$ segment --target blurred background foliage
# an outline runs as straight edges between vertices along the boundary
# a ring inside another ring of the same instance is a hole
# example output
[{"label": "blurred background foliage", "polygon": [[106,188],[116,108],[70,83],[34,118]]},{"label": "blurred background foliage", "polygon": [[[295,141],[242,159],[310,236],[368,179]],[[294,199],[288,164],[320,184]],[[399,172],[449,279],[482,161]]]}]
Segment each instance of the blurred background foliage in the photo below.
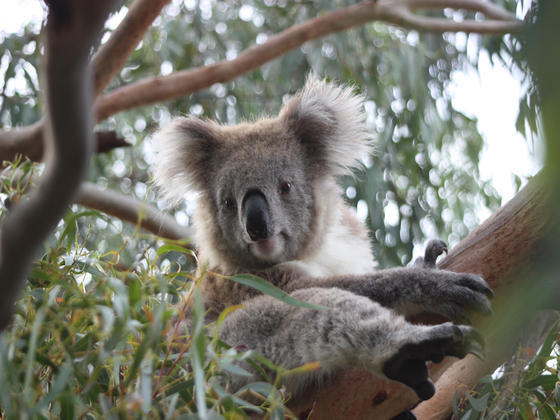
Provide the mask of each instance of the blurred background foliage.
[{"label": "blurred background foliage", "polygon": [[[519,67],[517,56],[519,41],[513,37],[493,38],[460,34],[423,34],[376,22],[311,42],[237,79],[179,99],[123,112],[101,123],[100,127],[120,133],[134,146],[94,156],[88,179],[104,188],[111,188],[150,202],[157,200],[149,186],[149,169],[153,156],[146,140],[152,131],[175,115],[188,113],[234,124],[242,119],[253,119],[264,113],[276,114],[286,99],[303,85],[306,74],[313,69],[319,76],[351,83],[368,96],[366,107],[369,124],[376,137],[377,154],[364,160],[365,170],[355,177],[342,180],[348,200],[370,227],[373,245],[381,267],[407,264],[411,260],[414,247],[424,243],[425,238],[442,238],[453,246],[479,223],[480,208],[494,212],[502,202],[490,182],[480,180],[478,165],[484,142],[474,121],[453,108],[449,91],[452,72],[476,67],[479,53],[484,50],[513,69]],[[351,5],[353,1],[306,1],[258,0],[252,1],[174,0],[164,9],[120,73],[108,87],[108,91],[148,76],[161,75],[236,57],[239,52],[290,26],[327,12]],[[40,102],[39,91],[40,25],[29,25],[19,33],[0,35],[0,123],[2,128],[28,125],[39,118]],[[106,235],[105,225],[94,218],[84,218],[82,230],[89,230],[88,244],[92,249],[109,250],[118,247],[113,235]],[[534,127],[535,100],[529,90],[520,110],[518,128]],[[174,213],[179,223],[187,224],[193,207],[188,202]],[[128,1],[107,26],[106,38],[126,13]],[[123,258],[133,259],[142,247],[130,243]],[[465,19],[466,12],[445,10],[445,15],[455,19]],[[500,6],[516,11],[516,1],[500,1]],[[117,228],[129,232],[135,228],[115,221]]]}]

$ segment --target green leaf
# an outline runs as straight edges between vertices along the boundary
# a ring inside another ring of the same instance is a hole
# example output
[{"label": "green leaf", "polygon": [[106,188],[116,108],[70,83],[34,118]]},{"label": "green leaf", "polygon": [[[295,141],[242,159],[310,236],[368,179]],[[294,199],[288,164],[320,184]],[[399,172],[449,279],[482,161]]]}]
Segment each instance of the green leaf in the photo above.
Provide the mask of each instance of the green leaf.
[{"label": "green leaf", "polygon": [[58,398],[58,400],[61,406],[60,419],[63,420],[74,420],[74,408],[77,403],[77,399],[74,394],[71,394],[70,392],[66,392]]},{"label": "green leaf", "polygon": [[47,395],[39,400],[33,408],[32,411],[32,415],[39,412],[61,394],[64,389],[68,384],[68,380],[73,369],[73,362],[70,356],[66,355],[65,363],[62,368],[56,376],[52,382],[50,389]]},{"label": "green leaf", "polygon": [[542,375],[522,383],[522,387],[526,389],[531,389],[539,387],[543,387],[545,389],[550,391],[554,388],[556,383],[558,379],[556,375],[550,375]]},{"label": "green leaf", "polygon": [[453,414],[454,418],[458,418],[459,414],[458,405],[458,391],[456,390],[453,396],[453,401],[452,399],[453,405]]},{"label": "green leaf", "polygon": [[207,410],[205,394],[205,380],[206,374],[204,370],[205,354],[206,336],[205,338],[203,319],[204,313],[203,300],[199,289],[195,286],[193,295],[194,303],[193,307],[194,329],[192,337],[192,344],[189,349],[189,353],[191,357],[192,369],[194,373],[195,384],[196,406],[201,419],[207,419]]},{"label": "green leaf", "polygon": [[33,369],[36,351],[38,342],[37,344],[40,329],[43,323],[46,316],[46,307],[41,307],[36,313],[35,319],[32,328],[31,336],[28,343],[29,348],[27,354],[27,369],[25,375],[25,380],[23,388],[24,390],[28,390],[31,385],[31,380],[35,373]]},{"label": "green leaf", "polygon": [[140,286],[140,282],[139,280],[135,278],[131,278],[128,282],[129,300],[131,306],[135,306],[136,303],[140,301],[141,295]]},{"label": "green leaf", "polygon": [[[166,396],[170,396],[178,393],[183,390],[188,390],[192,388],[194,384],[194,379],[190,379],[181,382],[173,386],[172,386],[165,390],[165,394]],[[161,395],[158,395],[158,398],[161,398]]]},{"label": "green leaf", "polygon": [[192,250],[177,245],[171,244],[167,244],[160,247],[159,248],[156,255],[159,256],[165,253],[172,251],[174,251],[188,254],[189,255],[194,256],[194,254]]},{"label": "green leaf", "polygon": [[237,375],[250,377],[252,374],[244,369],[234,364],[225,362],[223,362],[219,364],[223,369],[227,371]]},{"label": "green leaf", "polygon": [[229,277],[229,279],[239,283],[253,288],[265,294],[275,298],[285,303],[293,306],[317,310],[330,310],[331,308],[299,300],[294,298],[265,280],[253,275],[245,274],[241,274],[235,276]]},{"label": "green leaf", "polygon": [[477,411],[477,412],[481,412],[485,410],[487,408],[488,400],[490,396],[490,394],[488,394],[479,399],[478,399],[467,393],[467,397],[473,409]]},{"label": "green leaf", "polygon": [[554,346],[557,332],[560,321],[555,323],[553,327],[550,330],[541,348],[538,353],[536,358],[530,363],[527,369],[530,375],[538,374],[542,371],[548,360],[550,360],[550,355]]}]

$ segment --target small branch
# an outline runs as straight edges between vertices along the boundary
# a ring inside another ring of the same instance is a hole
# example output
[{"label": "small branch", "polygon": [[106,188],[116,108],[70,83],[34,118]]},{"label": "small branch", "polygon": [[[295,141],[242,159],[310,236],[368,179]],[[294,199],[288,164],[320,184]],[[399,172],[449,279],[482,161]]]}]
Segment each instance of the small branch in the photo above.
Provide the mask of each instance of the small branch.
[{"label": "small branch", "polygon": [[112,131],[100,131],[95,133],[97,139],[96,144],[96,153],[105,153],[113,149],[123,147],[131,147],[132,145],[124,140],[124,138],[120,137],[116,132]]},{"label": "small branch", "polygon": [[[43,141],[44,117],[33,125],[24,128],[5,131],[0,131],[0,162],[5,161],[12,161],[18,154],[23,155],[36,162],[42,159],[44,150],[43,145]],[[93,133],[96,138],[95,144],[97,144],[96,153],[103,153],[118,147],[129,147],[131,143],[128,143],[114,132],[110,131],[102,131]]]},{"label": "small branch", "polygon": [[430,10],[441,10],[449,8],[456,10],[464,10],[472,12],[481,12],[487,20],[500,20],[520,23],[520,22],[515,15],[491,2],[475,0],[399,0],[403,3],[411,10]]},{"label": "small branch", "polygon": [[99,95],[112,79],[122,68],[131,54],[140,42],[147,30],[169,0],[135,0],[131,5],[128,12],[123,20],[116,29],[112,32],[110,37],[105,44],[103,44],[95,55],[92,60],[91,65],[95,73],[95,96]]},{"label": "small branch", "polygon": [[30,265],[40,247],[62,216],[77,190],[89,162],[93,146],[93,119],[91,114],[92,82],[88,70],[88,55],[110,12],[116,6],[116,0],[81,1],[73,0],[48,0],[50,12],[45,30],[45,84],[44,88],[47,110],[44,129],[46,145],[46,166],[38,187],[28,200],[21,202],[12,209],[1,224],[0,257],[0,331],[9,324],[14,305]]},{"label": "small branch", "polygon": [[93,184],[85,181],[80,188],[75,202],[84,206],[92,208],[126,221],[136,224],[140,219],[140,226],[152,233],[164,238],[176,240],[185,239],[192,237],[192,233],[191,229],[179,225],[172,216],[147,203],[111,190],[103,190]]},{"label": "small branch", "polygon": [[[370,22],[378,20],[396,24],[405,28],[435,32],[458,31],[498,35],[520,31],[525,27],[523,23],[504,10],[500,12],[485,2],[476,0],[420,0],[392,1],[368,1],[309,20],[304,23],[293,26],[270,38],[263,44],[250,47],[233,60],[222,60],[210,66],[179,71],[166,76],[146,78],[108,93],[97,99],[96,105],[99,121],[121,111],[139,106],[176,98],[207,88],[216,83],[224,83],[259,67],[267,62],[280,56],[308,41]],[[448,19],[423,17],[411,14],[411,10],[454,7],[455,5],[471,10],[490,14],[496,20],[456,22]]]},{"label": "small branch", "polygon": [[44,117],[37,122],[27,127],[5,130],[0,130],[0,162],[5,161],[12,161],[18,153],[26,156],[33,161],[39,161],[43,153],[43,135]]}]

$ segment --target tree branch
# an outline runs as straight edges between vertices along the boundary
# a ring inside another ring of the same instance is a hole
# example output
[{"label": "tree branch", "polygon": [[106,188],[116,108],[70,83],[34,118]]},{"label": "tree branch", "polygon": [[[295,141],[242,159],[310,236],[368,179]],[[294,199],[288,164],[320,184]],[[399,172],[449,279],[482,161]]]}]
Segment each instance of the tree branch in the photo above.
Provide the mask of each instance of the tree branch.
[{"label": "tree branch", "polygon": [[172,216],[147,203],[111,190],[102,190],[94,184],[85,181],[80,188],[75,202],[84,206],[92,208],[126,221],[136,224],[140,219],[140,226],[145,229],[161,237],[175,240],[186,239],[192,237],[192,232],[189,228],[179,225]]},{"label": "tree branch", "polygon": [[[169,75],[147,78],[117,89],[98,98],[96,104],[99,121],[121,111],[139,106],[176,98],[207,88],[216,83],[223,83],[231,80],[270,61],[311,40],[373,21],[384,21],[396,24],[408,29],[436,32],[444,32],[448,31],[499,35],[521,31],[525,25],[506,11],[479,0],[389,0],[380,2],[364,1],[356,5],[315,18],[289,28],[270,38],[263,44],[250,47],[233,60],[222,60],[210,66],[196,68],[175,72]],[[497,20],[456,22],[448,19],[423,17],[411,14],[411,10],[451,8],[455,7],[486,13]]]},{"label": "tree branch", "polygon": [[[101,93],[115,75],[124,65],[132,52],[136,47],[153,21],[160,13],[162,9],[170,0],[135,0],[130,7],[128,13],[120,24],[112,33],[106,43],[102,45],[92,59],[90,66],[93,70],[95,77],[95,96]],[[4,160],[13,160],[17,154],[23,154],[33,161],[40,161],[43,155],[43,143],[42,138],[45,119],[43,118],[36,123],[28,127],[9,130],[0,130],[0,162]],[[109,149],[102,147],[97,150],[100,154],[119,144],[117,139]],[[98,135],[98,144],[104,144],[105,135]]]},{"label": "tree branch", "polygon": [[[7,160],[12,161],[16,155],[23,155],[36,162],[42,159],[44,150],[43,139],[43,132],[45,125],[45,117],[34,124],[20,129],[14,129],[7,131],[0,131],[0,162]],[[128,143],[116,133],[112,131],[100,131],[92,133],[96,139],[93,143],[97,145],[96,150],[97,153],[103,153],[118,147],[129,147],[131,143]]]},{"label": "tree branch", "polygon": [[14,305],[30,265],[40,246],[59,221],[78,188],[89,162],[93,144],[93,119],[91,114],[92,86],[87,64],[88,55],[110,12],[116,6],[116,0],[80,1],[48,0],[50,11],[45,31],[45,89],[47,112],[44,135],[47,147],[46,166],[38,187],[27,201],[22,202],[11,210],[1,224],[0,257],[0,331],[8,325]]},{"label": "tree branch", "polygon": [[128,12],[123,20],[116,29],[112,32],[110,37],[105,44],[103,44],[95,55],[92,60],[91,65],[95,73],[95,96],[99,95],[112,79],[122,68],[131,54],[137,46],[152,23],[161,12],[162,9],[170,0],[135,0],[131,5]]},{"label": "tree branch", "polygon": [[[419,420],[436,418],[443,419],[449,414],[455,390],[461,385],[472,386],[476,380],[498,367],[511,351],[519,334],[519,326],[523,324],[533,311],[549,303],[558,303],[560,284],[535,284],[537,267],[543,265],[540,256],[557,257],[557,248],[550,249],[547,242],[549,233],[557,231],[560,221],[555,217],[550,180],[540,173],[508,203],[464,239],[440,264],[441,268],[459,272],[470,272],[478,274],[485,278],[496,293],[493,307],[495,315],[490,321],[481,317],[473,317],[474,325],[482,329],[487,342],[486,349],[488,361],[483,362],[471,355],[453,364],[455,360],[447,358],[443,363],[430,366],[432,378],[436,380],[436,395],[430,400],[423,402],[415,411]],[[396,383],[381,379],[365,372],[345,371],[318,390],[309,390],[306,400],[292,403],[291,407],[299,418],[313,408],[309,419],[333,420],[343,418],[363,418],[388,419],[412,406],[417,400],[416,395],[410,390]],[[512,290],[517,292],[514,297],[507,294]],[[543,301],[548,296],[550,302]],[[546,297],[541,295],[545,289]],[[452,369],[445,372],[452,365]]]},{"label": "tree branch", "polygon": [[44,119],[42,119],[31,125],[26,127],[7,130],[0,130],[0,162],[7,160],[12,161],[18,153],[26,156],[33,161],[39,161],[43,153],[43,135]]},{"label": "tree branch", "polygon": [[[308,41],[373,21],[383,21],[419,31],[443,32],[448,31],[500,35],[521,31],[525,25],[510,13],[490,3],[480,0],[388,0],[376,2],[367,0],[359,4],[312,19],[299,25],[295,25],[268,39],[266,43],[248,48],[232,61],[222,60],[210,66],[179,71],[166,76],[147,78],[117,89],[98,98],[96,102],[98,122],[123,110],[184,96],[209,87],[216,83],[226,82],[257,68],[269,61],[275,59]],[[96,77],[96,92],[100,93],[122,66],[141,38],[144,32],[168,0],[136,0],[121,24],[113,33],[108,42],[101,47],[93,61]],[[0,159],[12,160],[16,153],[24,154],[33,160],[40,160],[42,152],[40,132],[27,128],[0,133]],[[449,19],[420,16],[411,12],[416,10],[446,8],[460,9],[483,13],[488,20],[480,21],[467,20],[458,23]]]}]

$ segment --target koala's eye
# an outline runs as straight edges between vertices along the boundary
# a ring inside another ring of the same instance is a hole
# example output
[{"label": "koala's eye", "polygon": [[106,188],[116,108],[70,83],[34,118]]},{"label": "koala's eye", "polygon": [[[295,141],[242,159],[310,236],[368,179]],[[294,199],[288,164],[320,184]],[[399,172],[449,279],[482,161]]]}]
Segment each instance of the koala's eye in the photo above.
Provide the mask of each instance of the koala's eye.
[{"label": "koala's eye", "polygon": [[231,209],[235,208],[235,201],[232,199],[226,199],[223,204],[227,209]]},{"label": "koala's eye", "polygon": [[285,182],[281,185],[280,190],[281,192],[285,194],[285,193],[289,193],[292,187],[292,184],[289,182]]}]

